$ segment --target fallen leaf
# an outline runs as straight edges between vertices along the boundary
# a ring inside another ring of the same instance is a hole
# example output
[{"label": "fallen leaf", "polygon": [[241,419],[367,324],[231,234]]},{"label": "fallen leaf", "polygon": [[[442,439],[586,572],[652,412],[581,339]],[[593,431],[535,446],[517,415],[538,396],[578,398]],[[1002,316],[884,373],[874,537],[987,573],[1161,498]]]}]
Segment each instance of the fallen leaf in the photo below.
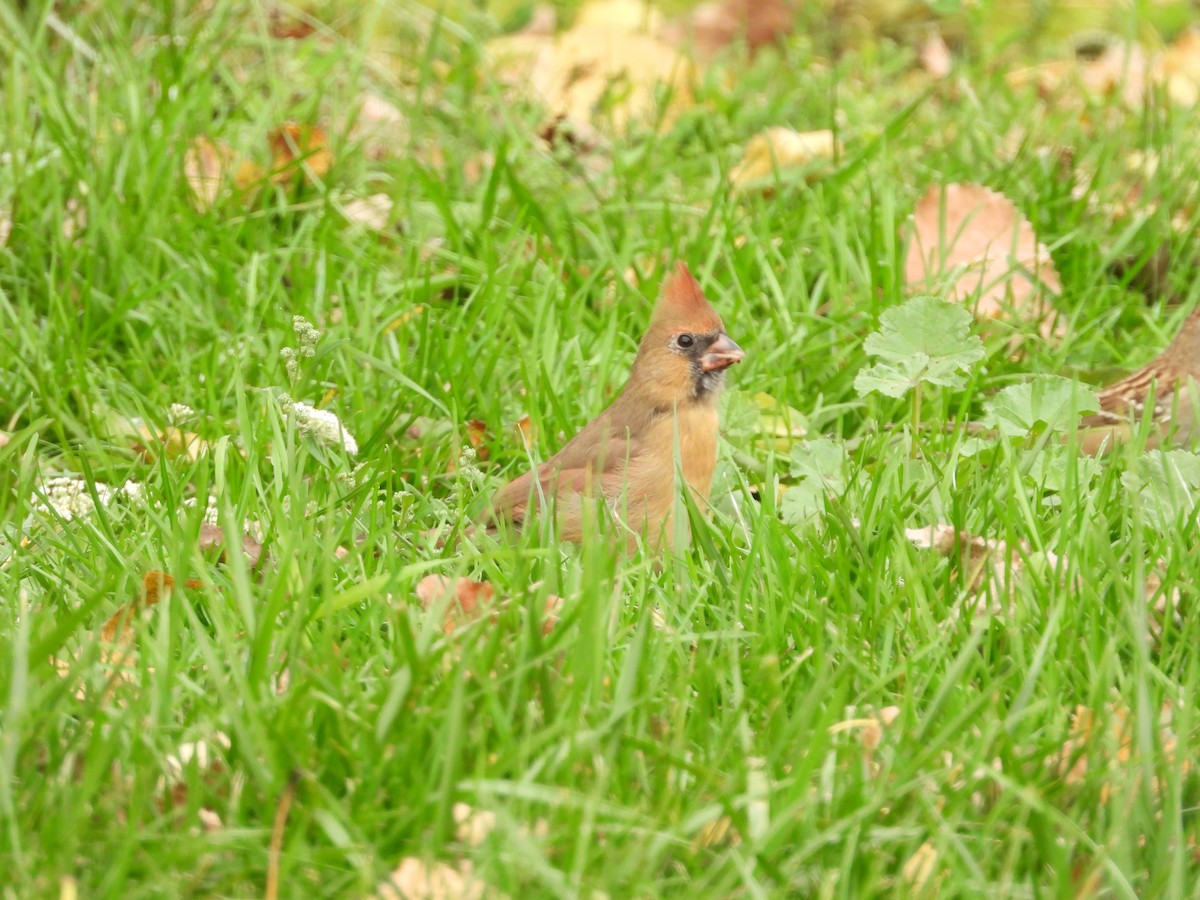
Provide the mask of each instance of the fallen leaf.
[{"label": "fallen leaf", "polygon": [[143,575],[143,595],[122,607],[106,621],[100,632],[101,640],[107,643],[131,644],[134,636],[133,621],[139,612],[154,607],[164,595],[169,593],[175,586],[174,578],[165,572],[154,570]]},{"label": "fallen leaf", "polygon": [[154,462],[158,451],[167,459],[183,458],[190,462],[196,462],[208,453],[208,444],[196,434],[183,431],[173,426],[168,426],[159,431],[152,430],[145,422],[138,422],[137,427],[137,436],[141,439],[132,443],[131,448],[140,454],[145,461]]},{"label": "fallen leaf", "polygon": [[710,821],[703,826],[696,835],[691,844],[693,851],[721,846],[738,846],[741,842],[740,835],[730,816],[721,816]]},{"label": "fallen leaf", "polygon": [[390,222],[393,208],[393,201],[387,194],[377,193],[364,198],[355,198],[341,205],[341,213],[350,222],[377,232],[382,232],[386,230]]},{"label": "fallen leaf", "polygon": [[456,826],[456,841],[471,847],[477,847],[484,843],[496,826],[496,817],[494,813],[484,810],[476,810],[464,803],[456,803],[451,810]]},{"label": "fallen leaf", "polygon": [[[596,0],[581,8],[572,27],[556,37],[524,33],[497,38],[488,44],[488,55],[502,80],[533,89],[553,114],[579,122],[592,122],[606,115],[618,131],[633,123],[654,123],[668,127],[678,113],[693,102],[691,85],[694,75],[693,67],[675,48],[652,33],[660,23],[652,8],[637,0]],[[666,109],[658,110],[656,90],[664,84],[671,94]]]},{"label": "fallen leaf", "polygon": [[219,814],[214,810],[207,808],[202,808],[197,811],[198,817],[206,834],[213,834],[222,831],[224,826]]},{"label": "fallen leaf", "polygon": [[[222,548],[225,540],[225,532],[223,528],[217,525],[206,522],[201,524],[198,540],[198,546],[201,551],[209,550],[214,547]],[[242,534],[241,550],[251,570],[257,570],[263,559],[263,545],[248,534]],[[220,559],[224,558],[223,550]]]},{"label": "fallen leaf", "polygon": [[949,50],[939,30],[933,28],[928,33],[918,50],[918,59],[923,69],[935,79],[941,79],[950,74],[953,66],[953,60]]},{"label": "fallen leaf", "polygon": [[64,213],[61,229],[64,238],[71,242],[88,227],[88,215],[87,208],[78,197],[70,197],[65,204]]},{"label": "fallen leaf", "polygon": [[[1119,768],[1128,771],[1136,782],[1144,769],[1137,752],[1136,720],[1123,705],[1108,703],[1103,710],[1109,726],[1106,730],[1097,730],[1095,711],[1083,705],[1076,706],[1072,714],[1067,737],[1059,751],[1046,758],[1046,763],[1069,788],[1084,784],[1090,771],[1110,773]],[[1173,705],[1167,701],[1160,707],[1156,732],[1157,748],[1168,766],[1175,766],[1178,750],[1178,741],[1173,729]],[[1111,794],[1111,783],[1105,779],[1100,788],[1100,802],[1106,804]],[[1162,787],[1162,775],[1155,775],[1150,782],[1151,791],[1157,796]],[[1191,760],[1186,756],[1179,761],[1182,773],[1191,772]],[[1153,770],[1160,771],[1161,767],[1156,756]]]},{"label": "fallen leaf", "polygon": [[905,863],[902,869],[902,876],[904,880],[914,893],[919,892],[925,887],[934,872],[938,857],[937,851],[930,841],[925,841]]},{"label": "fallen leaf", "polygon": [[503,896],[475,877],[470,861],[461,860],[454,866],[440,862],[426,862],[415,857],[405,857],[388,878],[377,887],[375,897],[379,900],[482,900],[483,896],[499,898]]},{"label": "fallen leaf", "polygon": [[744,40],[748,51],[754,53],[766,46],[779,43],[791,33],[795,26],[796,15],[786,0],[718,0],[699,4],[678,26],[663,30],[664,36],[670,39],[689,41],[693,48],[703,56],[710,56],[739,40]]},{"label": "fallen leaf", "polygon": [[229,176],[235,157],[233,149],[226,144],[204,136],[194,138],[184,155],[184,177],[192,191],[194,205],[202,212],[211,209],[220,196],[225,180]]},{"label": "fallen leaf", "polygon": [[442,575],[429,575],[422,579],[416,587],[416,594],[424,608],[449,600],[443,618],[443,630],[447,635],[453,632],[462,619],[475,619],[482,613],[482,607],[491,603],[495,592],[492,584],[462,577],[453,579]]},{"label": "fallen leaf", "polygon": [[362,142],[363,151],[368,158],[377,160],[396,155],[398,151],[408,147],[411,136],[407,117],[394,103],[377,94],[369,92],[362,96],[351,134],[353,138]]},{"label": "fallen leaf", "polygon": [[527,451],[533,448],[537,439],[537,428],[532,422],[531,418],[527,413],[514,423],[513,428],[521,440],[524,447]]},{"label": "fallen leaf", "polygon": [[[453,579],[442,575],[429,575],[422,579],[416,587],[417,598],[425,609],[442,603],[446,604],[443,614],[443,632],[450,635],[458,627],[481,617],[488,608],[492,610],[491,622],[496,622],[500,603],[494,604],[495,590],[492,584],[463,577]],[[564,603],[563,599],[555,595],[548,595],[543,608],[544,620],[541,633],[549,635],[559,620],[558,614]],[[531,586],[530,591],[536,590],[540,583]]]},{"label": "fallen leaf", "polygon": [[316,26],[309,20],[296,15],[286,13],[277,7],[273,5],[268,12],[268,27],[271,37],[278,39],[291,40],[299,40],[311,36],[316,30]]},{"label": "fallen leaf", "polygon": [[1075,58],[1067,60],[1056,60],[1035,66],[1012,71],[1005,77],[1011,86],[1018,89],[1034,84],[1042,98],[1062,102],[1075,92],[1092,101],[1102,101],[1115,96],[1127,108],[1140,108],[1146,97],[1147,87],[1155,73],[1156,62],[1148,58],[1142,47],[1136,44],[1116,42],[1108,44],[1092,55],[1077,54]]},{"label": "fallen leaf", "polygon": [[[194,775],[198,775],[202,784],[211,788],[229,771],[223,757],[232,746],[229,736],[223,732],[215,731],[210,738],[181,743],[173,754],[168,755],[164,762],[165,773],[157,780],[155,790],[161,809],[177,809],[187,804],[190,789],[197,781]],[[199,815],[207,830],[219,830],[221,824],[219,816],[211,810],[205,810]]]},{"label": "fallen leaf", "polygon": [[978,295],[975,307],[976,316],[1000,317],[1011,316],[1037,321],[1043,338],[1055,334],[1056,312],[1046,299],[1061,292],[1060,281],[1048,251],[1039,243],[1032,227],[1006,196],[977,184],[953,184],[943,187],[931,186],[916,206],[907,253],[905,272],[907,285],[916,290],[931,290],[944,283],[948,299],[966,302]]},{"label": "fallen leaf", "polygon": [[1195,106],[1200,98],[1200,29],[1194,26],[1183,30],[1154,63],[1154,75],[1156,82],[1164,85],[1168,96],[1175,104],[1186,107]]},{"label": "fallen leaf", "polygon": [[319,126],[302,126],[294,122],[287,122],[270,132],[268,139],[272,155],[271,180],[276,183],[283,183],[292,179],[298,167],[302,169],[306,180],[311,184],[328,174],[334,160],[325,131]]},{"label": "fallen leaf", "polygon": [[788,169],[805,168],[815,161],[830,159],[840,150],[831,130],[824,130],[800,133],[785,127],[774,126],[753,137],[747,144],[742,158],[730,173],[730,180],[735,187],[744,188],[774,178],[776,174]]}]

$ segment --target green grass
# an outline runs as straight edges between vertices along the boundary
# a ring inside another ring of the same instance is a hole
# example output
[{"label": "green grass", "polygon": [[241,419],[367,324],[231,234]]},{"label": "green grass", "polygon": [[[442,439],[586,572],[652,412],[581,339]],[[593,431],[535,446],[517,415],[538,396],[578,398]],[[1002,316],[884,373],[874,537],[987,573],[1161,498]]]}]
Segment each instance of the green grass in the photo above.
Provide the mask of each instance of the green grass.
[{"label": "green grass", "polygon": [[[471,34],[402,3],[341,14],[327,40],[278,41],[265,36],[266,9],[238,13],[239,4],[58,4],[58,31],[38,1],[0,9],[0,203],[15,223],[0,268],[0,624],[0,871],[6,897],[55,896],[70,877],[83,897],[254,896],[264,892],[275,813],[294,782],[279,864],[280,896],[367,896],[404,856],[472,862],[479,878],[512,896],[861,896],[915,893],[905,866],[926,842],[937,853],[924,893],[945,896],[1074,896],[1092,879],[1108,896],[1190,896],[1197,881],[1194,697],[1200,685],[1196,522],[1134,496],[1121,476],[1141,465],[1134,446],[1089,467],[1063,449],[1010,440],[975,456],[947,421],[978,415],[988,394],[1040,371],[1103,380],[1152,358],[1200,297],[1193,244],[1197,127],[1190,111],[1045,108],[1003,81],[1024,45],[968,43],[961,70],[909,112],[924,84],[905,49],[880,40],[829,63],[819,23],[748,65],[733,56],[706,72],[696,105],[667,131],[613,137],[607,172],[553,161],[533,139],[543,113],[484,78]],[[528,414],[542,459],[607,403],[626,375],[663,266],[632,289],[620,276],[675,257],[689,260],[748,359],[734,371],[713,517],[692,516],[693,545],[661,563],[527,534],[511,545],[480,538],[439,548],[427,530],[466,524],[490,492],[529,463],[512,423]],[[1070,336],[1010,360],[1006,333],[991,333],[963,391],[927,391],[915,434],[909,400],[860,399],[852,387],[880,312],[905,300],[900,225],[928,183],[979,180],[1012,196],[1038,228],[1062,275]],[[250,206],[232,199],[198,212],[181,173],[188,143],[207,134],[266,164],[266,132],[287,119],[326,125],[338,161],[321,185],[269,188]],[[810,431],[849,448],[845,485],[811,524],[785,524],[775,500],[793,448],[770,448],[748,399],[761,391],[804,413]],[[910,544],[904,530],[939,522],[1069,559],[1071,579],[1032,562],[1005,613],[974,617],[959,566]],[[805,130],[836,126],[852,166],[764,197],[730,195],[726,175],[752,134],[777,123]],[[1069,145],[1102,202],[1121,196],[1124,160],[1135,148],[1163,158],[1150,190],[1162,204],[1114,223],[1074,196],[1057,149]],[[427,573],[487,579],[509,604],[448,636],[414,591]],[[57,473],[146,492],[66,523],[36,508],[36,487]],[[114,423],[137,418],[160,430],[174,402],[194,408],[205,456],[146,459]],[[117,675],[99,630],[156,569],[180,586],[136,623],[128,672]],[[335,412],[360,444],[357,458],[319,449],[279,407],[277,390]],[[408,129],[373,159],[345,120],[366,89],[404,110]],[[247,523],[261,531],[268,561],[256,572],[238,555],[201,550],[199,510],[212,494],[230,539]],[[1169,289],[1187,309],[1149,302],[1108,270],[1117,260],[1145,261],[1166,244],[1173,258]],[[383,236],[348,226],[338,205],[378,191],[393,198],[396,227]],[[1141,585],[1156,567],[1183,614],[1153,634]],[[323,337],[291,385],[279,350],[294,346],[293,315],[313,321]],[[477,848],[455,839],[454,804],[495,813],[495,829]],[[220,764],[188,764],[175,784],[168,758],[202,739]],[[486,458],[460,465],[473,419],[487,423]],[[872,753],[853,725],[896,707]],[[557,627],[544,636],[538,614],[550,594],[565,598]],[[86,227],[64,236],[69,200],[87,212]],[[723,816],[732,821],[724,841],[699,837]],[[1077,706],[1092,711],[1091,732],[1071,732]],[[199,811],[215,811],[222,827],[206,833]],[[1049,489],[1038,453],[1067,489]],[[1157,724],[1165,703],[1175,710],[1169,734]]]}]

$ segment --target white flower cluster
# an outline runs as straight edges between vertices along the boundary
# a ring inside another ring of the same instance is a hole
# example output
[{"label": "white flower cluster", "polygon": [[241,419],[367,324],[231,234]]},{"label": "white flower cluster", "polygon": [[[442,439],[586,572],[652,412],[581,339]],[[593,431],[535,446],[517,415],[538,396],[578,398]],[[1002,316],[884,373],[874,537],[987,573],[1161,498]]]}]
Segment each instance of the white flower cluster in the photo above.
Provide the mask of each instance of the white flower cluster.
[{"label": "white flower cluster", "polygon": [[41,496],[35,493],[31,499],[34,510],[45,515],[53,512],[63,519],[69,521],[76,518],[84,518],[92,514],[96,508],[96,498],[103,505],[108,505],[115,493],[110,486],[98,482],[94,484],[95,500],[89,490],[85,481],[71,476],[57,476],[45,480],[42,485]]},{"label": "white flower cluster", "polygon": [[292,400],[287,394],[279,394],[280,407],[293,415],[300,434],[308,435],[326,446],[340,446],[348,455],[356,455],[358,451],[357,442],[335,414],[327,410],[318,409],[308,404]]},{"label": "white flower cluster", "polygon": [[293,317],[293,328],[297,341],[297,348],[286,347],[280,350],[281,357],[284,361],[289,380],[294,384],[299,381],[301,374],[301,359],[312,358],[315,354],[315,347],[321,336],[320,332],[305,318],[297,315]]},{"label": "white flower cluster", "polygon": [[[209,496],[206,501],[206,505],[203,515],[203,523],[211,525],[218,525],[219,511],[217,500],[215,496]],[[194,497],[184,499],[183,504],[185,508],[194,508],[198,506],[198,499]]]},{"label": "white flower cluster", "polygon": [[196,417],[196,413],[194,409],[184,404],[178,403],[172,403],[168,409],[168,421],[174,425],[178,425],[188,421]]}]

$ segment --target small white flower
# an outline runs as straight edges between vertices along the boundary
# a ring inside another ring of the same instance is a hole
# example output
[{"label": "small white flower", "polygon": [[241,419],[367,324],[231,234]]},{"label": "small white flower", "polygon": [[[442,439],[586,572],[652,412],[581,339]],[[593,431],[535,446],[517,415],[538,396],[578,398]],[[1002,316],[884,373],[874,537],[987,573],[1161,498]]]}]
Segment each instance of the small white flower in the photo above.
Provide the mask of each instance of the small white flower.
[{"label": "small white flower", "polygon": [[299,346],[299,354],[307,359],[315,356],[315,346],[319,341],[321,334],[309,321],[302,316],[293,316],[293,327]]},{"label": "small white flower", "polygon": [[[215,526],[219,524],[219,510],[217,499],[210,495],[206,500],[206,504],[202,519],[204,523]],[[184,500],[182,505],[186,508],[195,508],[198,504],[198,500],[195,496]]]},{"label": "small white flower", "polygon": [[335,414],[327,410],[322,410],[305,403],[294,401],[285,394],[279,394],[280,408],[293,413],[298,431],[302,434],[307,435],[328,446],[341,446],[348,455],[356,455],[358,451],[357,442]]},{"label": "small white flower", "polygon": [[[42,492],[44,499],[34,495],[31,499],[34,509],[44,514],[48,514],[52,511],[65,520],[87,517],[95,511],[96,503],[84,480],[71,476],[57,476],[43,481]],[[114,492],[108,485],[98,482],[94,484],[95,494],[101,505],[107,505],[112,499]]]},{"label": "small white flower", "polygon": [[178,425],[188,421],[196,417],[196,412],[190,407],[184,404],[178,403],[172,403],[168,409],[168,419],[171,424]]},{"label": "small white flower", "polygon": [[144,484],[133,481],[127,481],[120,490],[129,500],[139,501],[144,498]]}]

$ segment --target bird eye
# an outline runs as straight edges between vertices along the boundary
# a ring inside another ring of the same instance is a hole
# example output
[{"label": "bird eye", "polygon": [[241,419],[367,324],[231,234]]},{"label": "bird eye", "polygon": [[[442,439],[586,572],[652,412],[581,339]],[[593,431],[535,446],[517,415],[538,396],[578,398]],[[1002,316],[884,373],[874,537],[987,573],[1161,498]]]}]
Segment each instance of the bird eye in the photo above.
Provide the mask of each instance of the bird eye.
[{"label": "bird eye", "polygon": [[682,348],[689,348],[693,346],[695,342],[694,337],[690,334],[685,333],[678,335],[676,341],[677,345]]}]

